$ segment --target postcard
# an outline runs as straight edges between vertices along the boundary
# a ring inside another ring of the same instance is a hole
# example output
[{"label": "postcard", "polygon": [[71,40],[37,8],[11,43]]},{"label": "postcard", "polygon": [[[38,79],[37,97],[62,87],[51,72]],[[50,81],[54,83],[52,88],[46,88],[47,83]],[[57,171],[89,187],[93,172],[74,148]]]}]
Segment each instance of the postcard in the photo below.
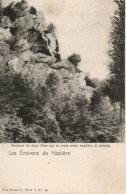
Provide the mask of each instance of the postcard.
[{"label": "postcard", "polygon": [[0,0],[0,194],[62,194],[126,194],[126,156],[125,133],[125,0]]}]

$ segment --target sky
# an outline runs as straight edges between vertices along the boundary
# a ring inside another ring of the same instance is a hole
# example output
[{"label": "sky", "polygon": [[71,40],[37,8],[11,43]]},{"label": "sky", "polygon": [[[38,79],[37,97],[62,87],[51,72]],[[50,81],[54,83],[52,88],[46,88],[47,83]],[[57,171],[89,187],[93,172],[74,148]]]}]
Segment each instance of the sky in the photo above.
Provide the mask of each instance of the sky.
[{"label": "sky", "polygon": [[[74,53],[80,54],[82,60],[79,66],[85,73],[89,72],[91,78],[97,78],[101,80],[107,77],[109,72],[108,65],[110,59],[107,54],[109,47],[108,40],[109,42],[109,33],[111,29],[110,17],[112,17],[114,12],[117,7],[113,0],[28,0],[29,4],[37,8],[37,10],[41,10],[44,12],[47,24],[53,22],[57,29],[57,37],[59,42],[60,48],[61,57],[64,58]],[[12,2],[12,0],[3,0],[5,6],[6,5]],[[13,1],[18,2],[20,0],[15,0]]]}]

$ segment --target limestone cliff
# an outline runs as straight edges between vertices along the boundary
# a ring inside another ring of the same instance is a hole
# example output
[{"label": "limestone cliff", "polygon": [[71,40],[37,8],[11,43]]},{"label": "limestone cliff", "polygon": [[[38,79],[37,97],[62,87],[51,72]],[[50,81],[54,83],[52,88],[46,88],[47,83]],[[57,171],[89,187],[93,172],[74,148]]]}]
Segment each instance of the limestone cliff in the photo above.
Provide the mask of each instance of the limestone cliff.
[{"label": "limestone cliff", "polygon": [[34,80],[36,86],[39,83],[44,84],[47,76],[52,72],[56,72],[62,80],[66,86],[71,83],[75,85],[75,90],[77,86],[81,88],[86,91],[85,92],[88,99],[89,99],[93,92],[93,88],[87,87],[84,79],[86,75],[82,72],[77,70],[71,62],[66,59],[62,61],[59,50],[59,44],[54,30],[49,30],[54,26],[52,25],[50,29],[46,24],[44,20],[44,16],[37,12],[35,8],[29,6],[26,1],[22,0],[21,2],[16,3],[12,3],[3,9],[3,14],[0,19],[0,41],[4,40],[8,45],[12,54],[12,59],[8,61],[8,65],[12,68],[15,73],[20,73],[22,77],[27,75],[28,79]]}]

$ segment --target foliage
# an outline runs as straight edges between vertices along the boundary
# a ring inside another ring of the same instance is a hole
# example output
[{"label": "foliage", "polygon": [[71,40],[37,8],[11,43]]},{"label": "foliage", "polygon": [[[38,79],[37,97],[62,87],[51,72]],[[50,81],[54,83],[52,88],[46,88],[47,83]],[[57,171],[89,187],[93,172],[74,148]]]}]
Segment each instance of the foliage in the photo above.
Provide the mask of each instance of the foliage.
[{"label": "foliage", "polygon": [[35,8],[32,6],[31,5],[29,13],[35,15],[37,14],[37,12],[36,8]]},{"label": "foliage", "polygon": [[124,92],[125,74],[125,33],[125,1],[123,0],[115,0],[115,4],[116,2],[118,6],[118,8],[115,12],[114,15],[111,20],[112,26],[112,30],[110,34],[110,42],[111,48],[109,52],[109,55],[111,59],[111,63],[109,64],[110,74],[108,81],[107,89],[105,90],[108,90],[107,93],[111,98],[113,100],[116,102],[123,102],[124,104]]},{"label": "foliage", "polygon": [[9,115],[4,115],[4,116],[0,122],[0,142],[15,142],[13,143],[20,142],[25,142],[26,138],[25,140],[25,128],[20,118],[18,117],[14,114],[11,115],[7,114]]},{"label": "foliage", "polygon": [[97,112],[98,107],[101,101],[102,96],[101,95],[99,91],[95,90],[93,93],[92,97],[91,98],[90,108],[91,108],[93,114]]},{"label": "foliage", "polygon": [[99,84],[99,80],[97,79],[91,79],[87,74],[85,78],[86,84],[86,85],[91,87],[96,88]]},{"label": "foliage", "polygon": [[72,55],[68,57],[68,59],[75,67],[76,68],[81,61],[81,56],[78,54],[73,53]]},{"label": "foliage", "polygon": [[0,1],[0,18],[2,15],[2,4],[1,0]]},{"label": "foliage", "polygon": [[[79,86],[78,82],[75,78],[64,80],[58,70],[51,70],[51,65],[47,68],[49,61],[41,63],[42,67],[46,66],[45,74],[43,73],[40,80],[36,83],[35,80],[36,79],[33,70],[38,67],[34,61],[30,61],[30,66],[28,66],[29,61],[24,61],[22,67],[27,73],[25,74],[14,71],[14,69],[10,64],[10,59],[19,58],[21,53],[14,53],[12,46],[16,41],[20,40],[20,36],[18,33],[18,37],[12,35],[12,37],[7,41],[4,40],[0,41],[0,142],[12,142],[19,143],[26,142],[33,143],[49,142],[47,143],[58,142],[80,142],[84,143],[91,142],[119,142],[120,133],[119,128],[119,109],[118,104],[112,103],[110,99],[105,95],[109,95],[111,98],[115,98],[118,93],[118,88],[113,89],[117,92],[115,96],[110,96],[111,90],[109,82],[105,81],[101,82],[96,79],[91,79],[87,74],[86,79],[87,86],[95,88],[92,96],[89,100],[87,97],[86,89]],[[46,33],[55,33],[55,27],[52,23],[46,26],[43,12],[37,12],[34,7],[27,9],[27,2],[23,0],[16,4],[12,4],[3,9],[3,13],[9,17],[13,21],[22,14],[28,10],[32,14],[37,14],[38,26],[36,26],[37,34],[43,31]],[[80,55],[75,53],[68,57],[68,59],[73,65],[76,68],[81,61]],[[111,84],[112,90],[115,86],[115,79],[113,83],[111,78]],[[74,71],[79,74],[80,70]],[[30,72],[32,72],[32,77],[30,73]],[[117,82],[117,75],[116,77],[115,76]],[[12,30],[10,30],[11,34]]]},{"label": "foliage", "polygon": [[120,131],[119,127],[120,121],[119,116],[120,112],[118,107],[116,108],[113,107],[110,102],[108,97],[103,97],[97,108],[97,113],[96,111],[92,118],[91,127],[92,130],[90,131],[91,139],[92,142],[118,142],[120,141],[119,136],[120,138]]}]

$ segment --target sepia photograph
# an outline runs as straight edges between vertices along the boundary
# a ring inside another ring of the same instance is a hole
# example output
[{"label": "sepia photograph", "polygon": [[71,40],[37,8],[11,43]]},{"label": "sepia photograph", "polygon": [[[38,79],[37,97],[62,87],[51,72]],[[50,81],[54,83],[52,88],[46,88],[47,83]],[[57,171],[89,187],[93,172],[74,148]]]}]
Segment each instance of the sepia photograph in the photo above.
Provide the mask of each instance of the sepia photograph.
[{"label": "sepia photograph", "polygon": [[0,0],[0,143],[125,143],[125,128],[125,0]]}]

